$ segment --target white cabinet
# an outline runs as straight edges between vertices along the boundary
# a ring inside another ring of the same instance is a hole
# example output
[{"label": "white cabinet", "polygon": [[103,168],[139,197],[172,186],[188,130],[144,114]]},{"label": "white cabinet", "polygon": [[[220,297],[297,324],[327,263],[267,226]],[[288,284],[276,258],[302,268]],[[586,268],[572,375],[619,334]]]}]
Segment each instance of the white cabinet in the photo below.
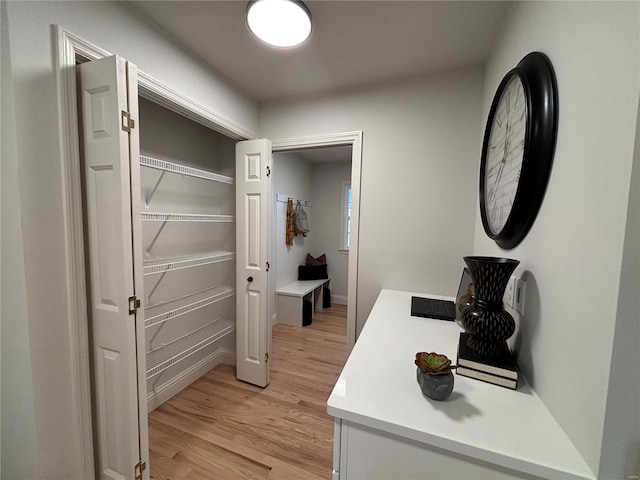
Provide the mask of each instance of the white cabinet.
[{"label": "white cabinet", "polygon": [[413,479],[456,480],[466,479],[486,480],[540,479],[540,477],[510,470],[495,464],[455,454],[453,452],[438,448],[381,430],[371,428],[352,422],[336,420],[338,424],[337,428],[345,443],[341,445],[339,457],[344,459],[344,463],[334,468],[334,480],[344,479],[391,480]]},{"label": "white cabinet", "polygon": [[422,351],[435,351],[455,360],[460,328],[453,322],[410,316],[410,296],[421,294],[386,290],[382,290],[328,401],[328,412],[335,417],[334,454],[334,480],[359,479],[493,479],[596,479],[595,475],[541,400],[526,382],[515,391],[456,375],[454,390],[447,401],[433,401],[423,395],[416,381],[415,353]]}]

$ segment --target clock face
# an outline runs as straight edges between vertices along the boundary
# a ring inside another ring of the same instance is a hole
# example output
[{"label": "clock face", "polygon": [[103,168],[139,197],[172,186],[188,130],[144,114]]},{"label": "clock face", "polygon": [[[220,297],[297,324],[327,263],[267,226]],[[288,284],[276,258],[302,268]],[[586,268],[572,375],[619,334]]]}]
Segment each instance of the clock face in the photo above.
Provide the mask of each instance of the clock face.
[{"label": "clock face", "polygon": [[499,100],[493,117],[486,156],[484,192],[487,223],[494,236],[501,232],[511,212],[518,187],[523,162],[525,139],[527,131],[528,108],[523,84],[521,78],[514,73],[506,84]]},{"label": "clock face", "polygon": [[558,129],[558,105],[557,84],[553,67],[548,57],[540,52],[531,52],[503,77],[493,98],[484,134],[480,167],[479,197],[482,222],[485,233],[503,249],[514,249],[527,235],[535,220],[543,200],[552,166]]}]

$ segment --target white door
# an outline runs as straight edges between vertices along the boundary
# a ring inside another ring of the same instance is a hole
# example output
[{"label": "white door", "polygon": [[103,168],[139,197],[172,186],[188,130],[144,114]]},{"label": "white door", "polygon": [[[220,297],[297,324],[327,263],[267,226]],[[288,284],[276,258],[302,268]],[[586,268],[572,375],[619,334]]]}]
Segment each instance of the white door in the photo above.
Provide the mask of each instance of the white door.
[{"label": "white door", "polygon": [[269,358],[271,347],[271,333],[268,318],[269,276],[269,240],[271,193],[271,141],[263,139],[236,143],[236,268],[237,301],[236,316],[236,366],[238,379],[263,387],[269,384]]},{"label": "white door", "polygon": [[92,349],[93,362],[92,371],[94,394],[97,453],[96,468],[100,479],[123,479],[148,478],[148,468],[140,476],[141,460],[148,461],[147,419],[144,370],[145,366],[142,308],[136,309],[135,296],[142,297],[141,248],[139,210],[132,207],[131,189],[139,184],[138,152],[140,144],[136,127],[129,133],[123,128],[131,125],[123,112],[131,112],[137,122],[137,73],[135,67],[116,56],[81,64],[79,93],[81,98],[84,153],[85,198],[88,246]]}]

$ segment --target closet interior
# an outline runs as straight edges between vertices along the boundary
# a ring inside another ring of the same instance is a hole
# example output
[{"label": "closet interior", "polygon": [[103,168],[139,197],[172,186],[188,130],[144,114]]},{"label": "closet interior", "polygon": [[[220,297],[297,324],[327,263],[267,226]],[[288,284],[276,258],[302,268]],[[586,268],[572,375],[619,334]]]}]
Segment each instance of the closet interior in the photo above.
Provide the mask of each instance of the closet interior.
[{"label": "closet interior", "polygon": [[145,320],[147,399],[150,412],[219,363],[233,361],[235,353],[235,140],[140,97],[139,101],[141,205],[144,291],[143,303]]}]

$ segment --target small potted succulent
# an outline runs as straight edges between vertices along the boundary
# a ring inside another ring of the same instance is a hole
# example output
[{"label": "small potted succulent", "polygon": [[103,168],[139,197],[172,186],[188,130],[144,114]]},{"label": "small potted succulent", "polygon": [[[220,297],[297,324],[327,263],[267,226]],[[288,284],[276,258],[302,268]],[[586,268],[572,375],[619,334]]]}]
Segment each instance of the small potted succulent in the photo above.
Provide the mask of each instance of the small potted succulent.
[{"label": "small potted succulent", "polygon": [[436,353],[418,352],[415,357],[415,363],[417,367],[417,380],[423,393],[430,398],[437,400],[444,400],[449,397],[453,389],[454,381],[452,370],[458,367],[451,365],[451,360],[445,355]]}]

